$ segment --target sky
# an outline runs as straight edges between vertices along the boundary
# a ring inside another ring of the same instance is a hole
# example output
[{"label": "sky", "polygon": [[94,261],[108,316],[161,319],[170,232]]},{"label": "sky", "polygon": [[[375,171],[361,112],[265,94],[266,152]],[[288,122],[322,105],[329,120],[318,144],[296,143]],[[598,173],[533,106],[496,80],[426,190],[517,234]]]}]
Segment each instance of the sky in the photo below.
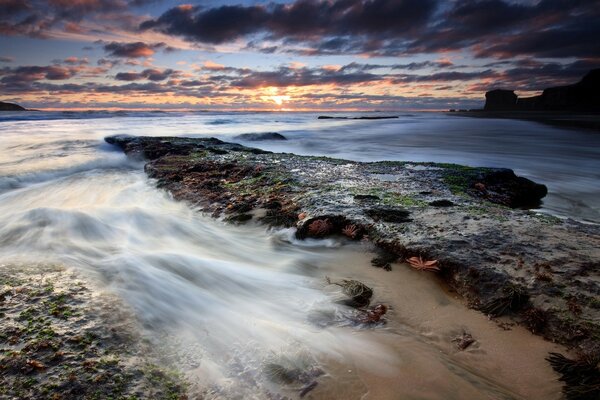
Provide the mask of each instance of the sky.
[{"label": "sky", "polygon": [[546,87],[577,82],[590,69],[600,67],[600,0],[280,0],[276,1],[226,0],[173,1],[149,0],[0,0],[0,101],[16,102],[26,107],[42,109],[227,110],[341,110],[383,111],[482,108],[485,91],[497,88],[513,89],[521,96],[534,95]]}]

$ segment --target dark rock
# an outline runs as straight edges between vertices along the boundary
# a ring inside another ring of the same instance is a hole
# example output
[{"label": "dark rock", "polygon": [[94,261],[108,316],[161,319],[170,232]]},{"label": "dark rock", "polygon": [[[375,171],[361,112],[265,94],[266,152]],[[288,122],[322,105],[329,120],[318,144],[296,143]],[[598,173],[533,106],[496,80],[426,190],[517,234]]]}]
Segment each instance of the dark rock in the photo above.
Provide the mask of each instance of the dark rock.
[{"label": "dark rock", "polygon": [[546,196],[547,192],[547,188],[545,185],[536,183],[526,178],[516,176],[512,170],[508,169],[498,169],[484,174],[472,184],[467,193],[473,196],[485,199],[491,202],[513,208],[534,208],[539,207],[542,198]]},{"label": "dark rock", "polygon": [[19,105],[12,103],[0,102],[0,111],[26,111],[28,110]]},{"label": "dark rock", "polygon": [[366,210],[365,213],[374,220],[377,221],[397,223],[408,222],[412,220],[408,217],[410,214],[410,212],[406,210],[401,208],[381,206],[382,207],[374,207]]},{"label": "dark rock", "polygon": [[265,133],[254,133],[242,134],[235,137],[237,139],[251,141],[256,141],[279,140],[287,140],[286,137],[276,132],[267,132]]},{"label": "dark rock", "polygon": [[489,111],[504,110],[515,110],[517,101],[517,96],[512,90],[496,89],[485,93],[486,102],[483,110]]},{"label": "dark rock", "polygon": [[445,199],[440,199],[442,200],[436,200],[429,203],[429,205],[433,206],[434,207],[451,207],[455,205],[453,202]]}]

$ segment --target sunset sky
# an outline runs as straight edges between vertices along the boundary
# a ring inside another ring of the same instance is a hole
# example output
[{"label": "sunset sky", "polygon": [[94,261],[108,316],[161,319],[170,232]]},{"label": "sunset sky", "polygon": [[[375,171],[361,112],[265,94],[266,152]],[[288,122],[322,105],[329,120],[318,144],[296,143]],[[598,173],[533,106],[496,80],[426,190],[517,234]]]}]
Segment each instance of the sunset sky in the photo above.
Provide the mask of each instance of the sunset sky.
[{"label": "sunset sky", "polygon": [[471,108],[482,107],[484,91],[499,87],[517,89],[518,94],[529,95],[547,86],[577,82],[589,69],[600,66],[600,0],[490,0],[476,1],[444,0],[298,0],[294,1],[208,0],[183,2],[154,0],[0,0],[0,100],[15,102],[31,108],[60,109],[316,110],[381,110]]}]

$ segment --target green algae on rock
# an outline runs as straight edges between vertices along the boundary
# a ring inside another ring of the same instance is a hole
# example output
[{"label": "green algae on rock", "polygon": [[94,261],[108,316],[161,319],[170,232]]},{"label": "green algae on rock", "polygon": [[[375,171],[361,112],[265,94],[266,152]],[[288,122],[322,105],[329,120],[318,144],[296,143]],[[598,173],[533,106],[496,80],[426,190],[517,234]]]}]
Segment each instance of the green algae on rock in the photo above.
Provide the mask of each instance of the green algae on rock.
[{"label": "green algae on rock", "polygon": [[107,299],[94,293],[79,276],[59,266],[49,265],[1,265],[0,270],[0,306],[2,322],[0,332],[0,399],[142,399],[146,398],[167,399],[185,399],[187,385],[178,373],[160,367],[149,356],[150,352],[133,327],[135,319],[114,299]]}]

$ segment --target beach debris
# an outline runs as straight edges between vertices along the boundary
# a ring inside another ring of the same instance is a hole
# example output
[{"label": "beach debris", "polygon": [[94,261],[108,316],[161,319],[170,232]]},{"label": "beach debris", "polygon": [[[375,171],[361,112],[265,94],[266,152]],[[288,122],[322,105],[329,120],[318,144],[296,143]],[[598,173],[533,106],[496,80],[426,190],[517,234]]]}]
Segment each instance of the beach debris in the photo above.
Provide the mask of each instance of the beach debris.
[{"label": "beach debris", "polygon": [[451,341],[455,343],[459,350],[464,350],[468,348],[469,346],[475,342],[475,340],[469,332],[463,331],[462,335],[457,336],[451,340]]},{"label": "beach debris", "polygon": [[387,313],[388,309],[387,305],[382,304],[378,304],[368,310],[364,311],[362,315],[356,321],[362,324],[373,324],[377,323],[382,322],[383,316]]},{"label": "beach debris", "polygon": [[588,355],[580,355],[575,359],[570,359],[559,353],[551,352],[546,359],[555,371],[561,375],[560,380],[564,382],[563,392],[567,400],[590,400],[600,398],[600,354]]},{"label": "beach debris", "polygon": [[349,224],[342,229],[341,233],[345,236],[351,239],[355,239],[358,234],[359,230],[355,224]]},{"label": "beach debris", "polygon": [[299,214],[298,215],[298,220],[302,220],[306,218],[307,214],[308,213],[303,212]]},{"label": "beach debris", "polygon": [[347,305],[357,308],[366,307],[370,302],[370,300],[373,294],[373,290],[367,286],[360,282],[355,280],[343,280],[340,282],[332,282],[328,276],[326,278],[327,283],[337,285],[341,287],[344,294],[351,298],[352,301],[347,303]]},{"label": "beach debris", "polygon": [[437,260],[425,260],[420,256],[418,257],[411,257],[406,260],[412,268],[423,271],[439,271],[438,262]]},{"label": "beach debris", "polygon": [[502,294],[494,298],[480,306],[479,310],[492,317],[498,317],[504,314],[507,310],[518,311],[529,299],[526,289],[514,284],[509,284],[502,289]]},{"label": "beach debris", "polygon": [[333,225],[328,218],[324,219],[317,219],[313,221],[309,224],[308,229],[309,236],[314,237],[323,237],[331,233]]}]

